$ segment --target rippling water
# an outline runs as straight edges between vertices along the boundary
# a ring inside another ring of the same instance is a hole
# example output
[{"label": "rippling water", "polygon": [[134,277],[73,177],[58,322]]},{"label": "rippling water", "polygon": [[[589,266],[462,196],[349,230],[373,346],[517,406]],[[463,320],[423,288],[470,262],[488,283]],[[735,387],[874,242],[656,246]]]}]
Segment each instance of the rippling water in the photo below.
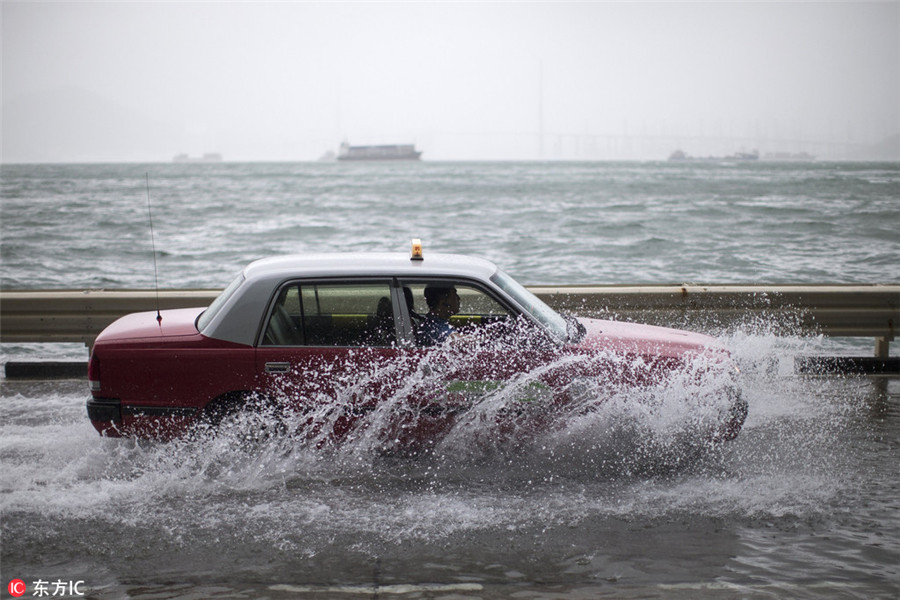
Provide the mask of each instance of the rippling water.
[{"label": "rippling water", "polygon": [[4,288],[67,287],[153,287],[154,277],[145,178],[148,173],[161,287],[223,287],[248,260],[272,254],[321,250],[406,250],[409,238],[422,237],[426,250],[485,255],[525,284],[582,283],[840,283],[897,281],[900,277],[900,201],[900,163],[777,164],[581,163],[422,163],[392,164],[210,164],[2,166],[2,247]]},{"label": "rippling water", "polygon": [[[765,323],[719,334],[742,370],[741,389],[751,408],[742,436],[721,450],[673,467],[650,440],[679,432],[685,398],[675,398],[651,416],[651,436],[620,435],[632,411],[627,395],[557,438],[527,440],[513,451],[477,452],[451,445],[437,456],[415,460],[384,456],[368,445],[322,453],[279,436],[249,446],[229,433],[165,444],[99,438],[85,417],[86,381],[26,382],[3,380],[0,395],[0,488],[2,579],[84,581],[90,598],[399,598],[796,597],[892,598],[900,595],[900,383],[897,379],[799,376],[792,370],[794,357],[831,351],[833,340],[789,336]],[[427,249],[478,254],[491,258],[525,283],[796,282],[896,282],[900,277],[900,166],[893,164],[418,164],[399,165],[272,164],[3,166],[2,254],[3,288],[153,287],[144,174],[148,171],[162,287],[222,287],[246,261],[269,254],[327,248],[405,250],[408,237],[423,237]],[[50,345],[44,355],[69,355],[71,350]],[[25,350],[6,346],[4,360]]]}]

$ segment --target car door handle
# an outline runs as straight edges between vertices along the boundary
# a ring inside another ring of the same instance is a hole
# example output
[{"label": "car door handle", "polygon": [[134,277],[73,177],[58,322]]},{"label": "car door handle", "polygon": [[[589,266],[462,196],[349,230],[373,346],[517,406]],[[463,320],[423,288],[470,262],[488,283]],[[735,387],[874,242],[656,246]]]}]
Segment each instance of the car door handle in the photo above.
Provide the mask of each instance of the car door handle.
[{"label": "car door handle", "polygon": [[284,373],[288,373],[290,369],[290,362],[265,362],[265,372],[275,374]]}]

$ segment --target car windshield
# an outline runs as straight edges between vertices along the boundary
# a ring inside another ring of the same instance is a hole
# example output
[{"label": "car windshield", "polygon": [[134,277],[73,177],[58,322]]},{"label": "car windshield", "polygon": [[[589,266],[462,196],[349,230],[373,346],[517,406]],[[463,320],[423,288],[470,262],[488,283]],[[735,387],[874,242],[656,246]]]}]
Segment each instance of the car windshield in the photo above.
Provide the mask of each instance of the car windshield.
[{"label": "car windshield", "polygon": [[229,285],[211,304],[198,318],[196,325],[198,330],[202,332],[232,295],[244,281],[244,276],[241,272]]},{"label": "car windshield", "polygon": [[569,337],[568,332],[568,322],[560,315],[524,287],[502,271],[497,271],[490,279],[507,293],[522,307],[539,322],[544,325],[551,334],[559,341],[567,341]]}]

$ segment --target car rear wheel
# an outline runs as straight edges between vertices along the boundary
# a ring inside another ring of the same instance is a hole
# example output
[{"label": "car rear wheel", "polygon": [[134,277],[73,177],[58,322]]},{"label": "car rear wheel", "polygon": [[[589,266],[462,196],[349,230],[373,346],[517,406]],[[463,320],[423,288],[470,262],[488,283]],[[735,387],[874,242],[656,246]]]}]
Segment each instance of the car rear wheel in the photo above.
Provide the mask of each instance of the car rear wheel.
[{"label": "car rear wheel", "polygon": [[218,436],[230,436],[240,443],[256,444],[287,435],[291,429],[291,421],[287,410],[274,400],[255,392],[241,392],[226,395],[210,403],[205,409],[201,422],[201,431]]}]

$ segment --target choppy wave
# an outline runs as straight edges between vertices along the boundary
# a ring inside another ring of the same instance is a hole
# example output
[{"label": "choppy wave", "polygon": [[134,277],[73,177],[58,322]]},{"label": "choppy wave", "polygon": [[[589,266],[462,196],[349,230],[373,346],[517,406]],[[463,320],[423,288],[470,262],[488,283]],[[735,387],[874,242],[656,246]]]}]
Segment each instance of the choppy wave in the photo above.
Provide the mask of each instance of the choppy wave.
[{"label": "choppy wave", "polygon": [[154,281],[145,177],[149,173],[160,281],[163,287],[223,287],[243,264],[265,255],[331,249],[356,250],[404,250],[409,237],[421,237],[430,251],[485,255],[526,284],[595,283],[885,282],[900,279],[900,242],[890,226],[900,220],[900,168],[897,164],[839,163],[724,165],[680,165],[668,163],[428,163],[404,165],[225,164],[217,165],[2,165],[3,287],[152,287]]}]

